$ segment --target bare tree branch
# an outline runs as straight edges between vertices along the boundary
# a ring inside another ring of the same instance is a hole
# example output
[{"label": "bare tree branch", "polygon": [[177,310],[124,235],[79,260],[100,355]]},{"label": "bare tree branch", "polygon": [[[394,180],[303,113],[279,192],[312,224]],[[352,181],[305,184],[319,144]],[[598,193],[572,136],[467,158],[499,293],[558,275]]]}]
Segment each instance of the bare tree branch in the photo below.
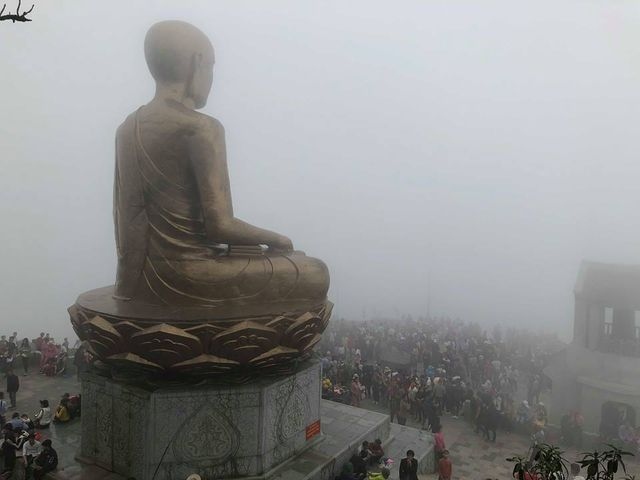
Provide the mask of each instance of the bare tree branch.
[{"label": "bare tree branch", "polygon": [[18,22],[28,22],[33,21],[29,18],[27,18],[27,15],[32,12],[34,8],[34,3],[28,11],[20,13],[21,4],[21,0],[18,0],[18,3],[15,14],[10,14],[3,15],[6,8],[6,4],[4,4],[0,13],[0,21],[11,20],[13,23]]}]

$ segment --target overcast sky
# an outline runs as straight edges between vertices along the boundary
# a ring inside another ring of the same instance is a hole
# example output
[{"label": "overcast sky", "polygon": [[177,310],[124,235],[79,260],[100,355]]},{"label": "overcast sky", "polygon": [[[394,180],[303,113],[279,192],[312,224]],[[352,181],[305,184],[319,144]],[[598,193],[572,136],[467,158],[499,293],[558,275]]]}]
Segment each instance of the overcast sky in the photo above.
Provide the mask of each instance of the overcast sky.
[{"label": "overcast sky", "polygon": [[159,20],[180,19],[193,23],[211,37],[217,56],[212,95],[203,111],[220,119],[225,127],[236,216],[290,236],[296,247],[326,261],[332,274],[331,298],[336,304],[336,315],[351,318],[425,313],[546,329],[567,336],[571,329],[574,282],[581,259],[640,264],[640,27],[640,2],[619,0],[443,1],[61,1],[36,1],[31,24],[0,23],[0,112],[1,330],[33,336],[43,329],[58,337],[72,333],[66,311],[80,292],[113,283],[115,271],[112,201],[115,129],[127,114],[151,99],[154,87],[144,61],[142,43],[148,27]]}]

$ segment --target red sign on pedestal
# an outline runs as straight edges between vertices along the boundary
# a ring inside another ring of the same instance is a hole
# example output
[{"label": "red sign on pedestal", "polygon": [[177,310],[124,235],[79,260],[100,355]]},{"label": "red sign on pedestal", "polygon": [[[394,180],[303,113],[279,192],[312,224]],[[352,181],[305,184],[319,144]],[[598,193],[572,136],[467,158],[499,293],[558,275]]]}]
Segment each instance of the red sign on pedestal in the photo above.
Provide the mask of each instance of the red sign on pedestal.
[{"label": "red sign on pedestal", "polygon": [[309,440],[320,433],[321,431],[321,425],[320,420],[317,420],[306,427],[306,440]]}]

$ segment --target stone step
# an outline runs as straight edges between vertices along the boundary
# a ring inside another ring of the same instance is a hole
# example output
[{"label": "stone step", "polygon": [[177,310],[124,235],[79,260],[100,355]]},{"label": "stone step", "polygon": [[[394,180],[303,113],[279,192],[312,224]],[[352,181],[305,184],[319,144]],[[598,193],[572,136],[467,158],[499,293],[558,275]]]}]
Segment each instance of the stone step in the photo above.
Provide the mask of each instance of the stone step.
[{"label": "stone step", "polygon": [[61,468],[46,475],[44,480],[125,480],[125,477],[112,472],[109,472],[101,468],[94,465],[81,465],[77,464],[66,468]]},{"label": "stone step", "polygon": [[415,457],[418,461],[418,474],[433,473],[435,470],[435,464],[434,443],[432,434],[424,430],[397,424],[391,424],[390,429],[390,436],[392,439],[385,448],[385,455],[394,460],[394,465],[391,471],[390,479],[394,480],[398,479],[399,469],[401,459],[405,457],[406,451],[410,449],[415,452]]},{"label": "stone step", "polygon": [[375,412],[329,401],[323,400],[321,406],[322,440],[308,450],[287,462],[281,465],[265,476],[270,480],[333,480],[335,476],[339,474],[343,464],[347,462],[358,450],[364,440],[373,441],[376,437],[384,441],[390,438],[390,427],[389,416]]}]

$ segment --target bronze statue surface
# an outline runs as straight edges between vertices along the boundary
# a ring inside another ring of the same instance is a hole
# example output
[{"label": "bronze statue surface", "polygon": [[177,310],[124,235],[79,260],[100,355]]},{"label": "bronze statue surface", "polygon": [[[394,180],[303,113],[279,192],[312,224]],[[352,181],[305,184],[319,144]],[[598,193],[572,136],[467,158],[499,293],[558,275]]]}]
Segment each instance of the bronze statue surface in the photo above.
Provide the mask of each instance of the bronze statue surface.
[{"label": "bronze statue surface", "polygon": [[[205,106],[212,84],[215,51],[203,32],[184,22],[170,21],[153,25],[145,37],[145,58],[157,86],[153,100],[130,114],[117,130],[114,193],[114,214],[118,260],[116,286],[84,293],[70,310],[73,324],[81,338],[88,340],[98,357],[115,365],[140,366],[152,371],[183,370],[196,366],[207,372],[260,363],[268,365],[307,354],[326,326],[331,308],[326,299],[330,276],[324,262],[293,250],[292,242],[283,235],[242,222],[233,213],[226,154],[224,129],[219,121],[195,110]],[[304,334],[293,335],[293,330],[304,325]]]}]

